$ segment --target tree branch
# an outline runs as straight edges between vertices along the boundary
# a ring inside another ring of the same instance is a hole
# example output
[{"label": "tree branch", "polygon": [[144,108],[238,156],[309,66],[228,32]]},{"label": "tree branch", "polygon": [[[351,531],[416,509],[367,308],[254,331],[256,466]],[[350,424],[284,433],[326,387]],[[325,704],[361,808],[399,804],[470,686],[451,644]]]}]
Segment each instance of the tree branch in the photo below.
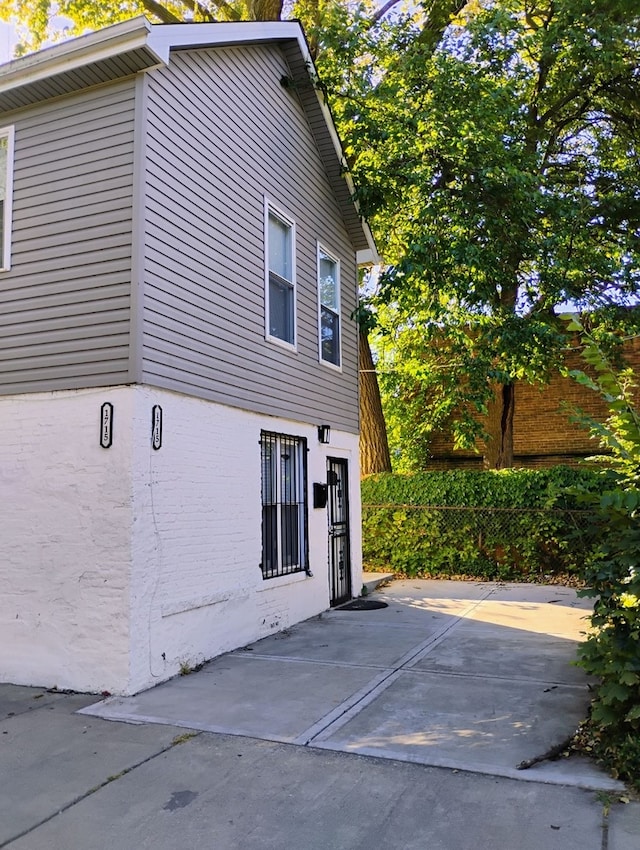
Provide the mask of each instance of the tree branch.
[{"label": "tree branch", "polygon": [[[584,94],[585,90],[594,81],[591,77],[584,80],[580,80],[579,85],[572,89],[563,97],[550,107],[539,117],[538,122],[541,127],[552,118],[559,114],[562,109],[577,98],[580,95]],[[580,114],[584,112],[586,103],[587,107],[593,98],[593,92],[584,97],[583,104],[579,110]]]},{"label": "tree branch", "polygon": [[418,38],[418,42],[427,46],[430,52],[434,52],[440,42],[445,31],[449,25],[452,17],[461,12],[467,4],[469,0],[442,0],[442,3],[437,0],[432,0],[430,7],[427,13],[424,26]]},{"label": "tree branch", "polygon": [[[209,7],[198,0],[179,0],[180,5],[185,9],[182,16],[174,14],[162,3],[157,0],[142,0],[143,8],[163,23],[180,23],[187,20],[187,14],[193,14],[197,21],[213,22],[217,20],[216,15]],[[226,0],[210,0],[210,5],[224,14],[226,20],[239,21],[242,15]]]},{"label": "tree branch", "polygon": [[389,10],[402,1],[400,0],[388,0],[370,19],[369,23],[369,27],[375,26]]},{"label": "tree branch", "polygon": [[[539,117],[538,103],[547,84],[549,74],[556,60],[555,51],[549,50],[546,44],[550,24],[555,12],[555,6],[552,1],[549,6],[548,13],[544,19],[542,25],[544,32],[540,56],[538,63],[538,74],[535,87],[535,91],[528,109],[528,118],[530,127],[534,130],[543,124]],[[527,13],[527,22],[529,26],[534,27],[533,16],[537,11],[535,7]],[[536,24],[534,32],[541,28]]]},{"label": "tree branch", "polygon": [[175,15],[164,6],[155,0],[143,0],[143,5],[144,9],[158,19],[163,23],[178,23],[182,22],[182,19]]},{"label": "tree branch", "polygon": [[281,19],[283,0],[249,0],[248,5],[249,16],[251,20],[260,21],[273,21]]},{"label": "tree branch", "polygon": [[[240,21],[242,17],[241,13],[236,10],[232,5],[224,0],[211,0],[211,4],[217,9],[225,13],[226,20],[233,21]],[[194,6],[202,17],[202,20],[207,21],[215,22],[216,18],[207,7],[203,6],[200,2],[196,2]]]}]

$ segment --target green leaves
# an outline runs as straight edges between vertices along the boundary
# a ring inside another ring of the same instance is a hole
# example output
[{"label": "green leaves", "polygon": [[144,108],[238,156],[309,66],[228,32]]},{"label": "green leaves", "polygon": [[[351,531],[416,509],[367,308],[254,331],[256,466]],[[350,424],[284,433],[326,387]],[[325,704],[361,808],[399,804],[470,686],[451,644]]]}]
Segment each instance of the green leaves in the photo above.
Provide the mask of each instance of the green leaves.
[{"label": "green leaves", "polygon": [[593,529],[596,544],[591,557],[586,563],[584,575],[596,600],[592,620],[593,630],[579,651],[579,662],[586,671],[599,679],[589,724],[596,754],[620,776],[638,784],[640,773],[640,527],[638,513],[640,502],[640,416],[634,404],[634,375],[628,370],[616,370],[598,341],[597,334],[581,328],[585,359],[596,377],[587,381],[581,372],[575,376],[581,384],[597,391],[608,404],[610,413],[606,423],[589,423],[593,435],[608,454],[599,459],[604,467],[601,492],[584,495],[596,511]]},{"label": "green leaves", "polygon": [[377,345],[385,406],[401,469],[419,468],[424,462],[431,434],[453,413],[457,444],[472,447],[481,434],[477,416],[490,402],[497,383],[546,381],[561,365],[563,348],[578,322],[566,333],[553,313],[567,304],[592,311],[630,302],[640,287],[640,202],[637,197],[637,169],[640,120],[631,83],[640,61],[637,8],[624,0],[543,2],[534,9],[520,0],[502,0],[489,4],[472,4],[444,31],[436,49],[408,17],[368,44],[375,73],[349,72],[347,84],[332,99],[340,119],[363,207],[369,215],[388,268],[381,281],[377,302],[380,334]]},{"label": "green leaves", "polygon": [[463,574],[481,577],[521,580],[555,572],[575,573],[590,551],[588,537],[577,531],[590,523],[590,514],[580,510],[574,499],[562,494],[569,482],[588,491],[598,488],[598,476],[587,471],[558,467],[551,470],[506,470],[486,473],[452,472],[370,476],[362,481],[364,559],[367,564],[412,575],[442,575]]}]

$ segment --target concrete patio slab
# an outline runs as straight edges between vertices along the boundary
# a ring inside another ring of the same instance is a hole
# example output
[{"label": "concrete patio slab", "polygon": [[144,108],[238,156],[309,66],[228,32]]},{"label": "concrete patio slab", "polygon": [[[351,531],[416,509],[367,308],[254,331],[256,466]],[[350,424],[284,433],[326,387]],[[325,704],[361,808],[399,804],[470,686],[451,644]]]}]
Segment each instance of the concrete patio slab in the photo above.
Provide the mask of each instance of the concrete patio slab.
[{"label": "concrete patio slab", "polygon": [[358,617],[359,612],[349,612],[353,616],[342,618],[321,617],[291,628],[282,633],[258,641],[249,648],[253,656],[290,658],[300,660],[310,660],[383,669],[390,667],[398,662],[414,647],[430,636],[437,634],[449,618],[434,616],[425,623],[401,624],[392,629],[381,630],[379,622],[362,622]]},{"label": "concrete patio slab", "polygon": [[451,619],[469,616],[478,604],[492,593],[495,586],[489,583],[461,582],[443,582],[419,580],[401,580],[379,590],[370,598],[387,603],[387,608],[370,611],[342,611],[339,607],[322,615],[329,619],[354,620],[364,623],[384,624],[385,626],[400,625],[416,625],[427,624],[432,620],[440,623],[443,616]]},{"label": "concrete patio slab", "polygon": [[625,805],[613,803],[608,818],[608,845],[607,850],[637,850],[640,846],[640,803],[637,802]]},{"label": "concrete patio slab", "polygon": [[543,634],[575,640],[583,640],[588,627],[588,612],[581,607],[534,601],[529,599],[497,601],[493,595],[464,615],[467,620],[535,634]]},{"label": "concrete patio slab", "polygon": [[177,679],[132,698],[111,698],[82,711],[108,719],[164,723],[196,729],[320,747],[524,779],[536,779],[604,789],[622,787],[593,765],[576,759],[517,772],[519,762],[540,756],[569,737],[586,714],[588,699],[586,676],[572,664],[584,603],[568,588],[410,580],[396,582],[373,595],[375,599],[388,601],[388,608],[365,611],[332,611],[243,649],[214,660],[197,674]]},{"label": "concrete patio slab", "polygon": [[494,582],[416,579],[398,579],[378,592],[376,598],[386,597],[391,600],[398,601],[402,600],[417,602],[422,606],[437,606],[439,602],[446,604],[452,601],[475,601],[483,598],[489,593],[494,594],[502,586]]},{"label": "concrete patio slab", "polygon": [[[519,762],[541,755],[571,735],[585,715],[588,703],[586,691],[561,685],[550,689],[544,683],[469,676],[431,674],[408,669],[387,680],[387,687],[378,691],[376,698],[358,711],[352,711],[317,736],[313,746],[326,746],[332,749],[468,770],[521,779],[532,779],[532,771],[517,771]],[[546,764],[544,771],[536,770],[535,779],[564,784],[568,781],[592,788],[615,788],[620,786],[586,761],[580,765],[574,758],[568,771],[566,761]],[[575,766],[575,775],[569,776]]]},{"label": "concrete patio slab", "polygon": [[[0,686],[0,787],[0,850],[166,850],[214,847],[223,850],[330,850],[566,850],[637,850],[640,846],[640,803],[616,804],[624,788],[591,763],[573,757],[516,771],[518,761],[540,755],[572,731],[586,706],[586,678],[571,664],[575,649],[576,616],[586,608],[571,589],[421,581],[396,582],[373,597],[389,600],[389,608],[365,612],[331,612],[280,635],[215,660],[201,670],[125,701],[112,698],[93,705],[95,697]],[[192,732],[189,725],[235,733]],[[278,736],[299,746],[273,742]],[[241,737],[244,726],[252,737]]]},{"label": "concrete patio slab", "polygon": [[527,632],[523,635],[520,631],[471,621],[463,621],[447,638],[411,664],[411,668],[422,671],[478,675],[516,680],[527,679],[550,683],[572,684],[586,688],[585,673],[567,660],[575,655],[579,642],[549,635]]},{"label": "concrete patio slab", "polygon": [[561,585],[549,585],[512,582],[508,583],[499,582],[494,585],[491,596],[494,601],[510,601],[519,603],[526,598],[527,602],[538,604],[560,604],[565,607],[577,608],[587,612],[591,611],[594,602],[587,597],[579,596],[575,589]]},{"label": "concrete patio slab", "polygon": [[363,573],[362,578],[363,584],[363,588],[366,588],[367,593],[371,593],[378,589],[381,585],[389,583],[395,578],[395,574],[391,572],[374,572],[368,571]]},{"label": "concrete patio slab", "polygon": [[161,755],[79,802],[76,806],[11,844],[11,850],[51,850],[57,848],[81,848],[87,850],[163,850],[208,848],[254,850],[426,850],[568,850],[601,850],[601,806],[591,793],[572,788],[556,788],[373,759],[244,739],[203,734]]},{"label": "concrete patio slab", "polygon": [[112,697],[82,712],[109,719],[169,724],[206,731],[243,735],[277,741],[292,742],[377,676],[380,672],[368,668],[264,657],[252,657],[244,653],[235,653],[216,659],[197,673],[175,679],[134,697]]}]

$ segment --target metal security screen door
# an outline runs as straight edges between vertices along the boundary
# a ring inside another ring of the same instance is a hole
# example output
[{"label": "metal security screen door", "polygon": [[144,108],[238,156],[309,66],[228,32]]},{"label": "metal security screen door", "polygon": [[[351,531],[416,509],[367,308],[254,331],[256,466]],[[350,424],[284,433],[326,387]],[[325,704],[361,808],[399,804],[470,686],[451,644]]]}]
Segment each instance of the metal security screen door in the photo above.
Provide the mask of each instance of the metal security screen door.
[{"label": "metal security screen door", "polygon": [[348,492],[348,463],[344,459],[328,458],[327,476],[328,492],[329,556],[331,605],[335,606],[349,600],[352,596],[351,579],[349,515]]}]

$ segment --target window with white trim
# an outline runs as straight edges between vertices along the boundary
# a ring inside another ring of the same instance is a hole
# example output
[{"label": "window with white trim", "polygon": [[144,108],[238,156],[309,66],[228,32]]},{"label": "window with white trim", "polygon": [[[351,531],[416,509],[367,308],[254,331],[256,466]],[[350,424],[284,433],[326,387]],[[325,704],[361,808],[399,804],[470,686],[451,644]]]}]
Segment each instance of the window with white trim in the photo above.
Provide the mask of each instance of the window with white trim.
[{"label": "window with white trim", "polygon": [[10,267],[12,204],[13,166],[14,134],[14,127],[0,128],[0,269],[7,271]]},{"label": "window with white trim", "polygon": [[294,223],[267,205],[266,225],[267,263],[266,298],[266,336],[295,347],[295,228]]},{"label": "window with white trim", "polygon": [[340,368],[341,362],[340,291],[340,278],[339,261],[333,258],[319,244],[318,249],[318,276],[320,361]]},{"label": "window with white trim", "polygon": [[305,571],[308,567],[307,494],[307,442],[304,438],[262,431],[261,438],[262,502],[262,561],[261,566],[264,579]]}]

